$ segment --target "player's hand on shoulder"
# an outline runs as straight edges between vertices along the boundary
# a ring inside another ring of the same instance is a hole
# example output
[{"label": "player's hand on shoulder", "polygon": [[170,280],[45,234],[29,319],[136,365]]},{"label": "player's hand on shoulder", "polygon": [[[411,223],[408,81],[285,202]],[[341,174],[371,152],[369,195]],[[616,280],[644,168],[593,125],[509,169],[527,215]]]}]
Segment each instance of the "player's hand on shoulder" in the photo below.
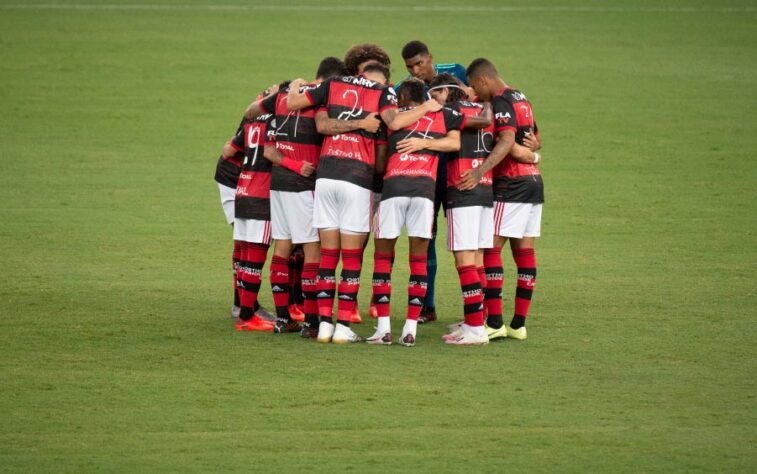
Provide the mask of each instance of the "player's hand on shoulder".
[{"label": "player's hand on shoulder", "polygon": [[312,164],[308,162],[304,162],[301,168],[300,173],[301,175],[305,177],[309,177],[315,172],[315,168]]},{"label": "player's hand on shoulder", "polygon": [[370,133],[376,133],[379,129],[382,123],[377,114],[370,114],[361,120],[360,128]]},{"label": "player's hand on shoulder", "polygon": [[279,90],[279,85],[277,84],[273,84],[266,89],[263,94],[265,96],[269,96],[269,95],[277,93]]},{"label": "player's hand on shoulder", "polygon": [[423,105],[426,109],[427,112],[436,112],[440,111],[443,107],[444,106],[435,100],[428,100],[423,103]]}]

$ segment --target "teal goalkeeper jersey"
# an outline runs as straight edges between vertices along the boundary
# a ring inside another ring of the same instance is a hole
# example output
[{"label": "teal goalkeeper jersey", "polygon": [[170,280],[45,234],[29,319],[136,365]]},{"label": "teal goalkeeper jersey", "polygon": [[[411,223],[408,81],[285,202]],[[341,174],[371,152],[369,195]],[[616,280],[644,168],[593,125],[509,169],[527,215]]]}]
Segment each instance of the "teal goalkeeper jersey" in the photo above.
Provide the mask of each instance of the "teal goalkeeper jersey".
[{"label": "teal goalkeeper jersey", "polygon": [[[454,63],[447,63],[443,64],[434,64],[435,71],[437,75],[443,73],[448,73],[454,76],[467,86],[468,84],[466,73],[466,69],[460,64]],[[402,82],[408,78],[413,76],[409,76],[406,78],[393,85],[395,89],[398,89]]]}]

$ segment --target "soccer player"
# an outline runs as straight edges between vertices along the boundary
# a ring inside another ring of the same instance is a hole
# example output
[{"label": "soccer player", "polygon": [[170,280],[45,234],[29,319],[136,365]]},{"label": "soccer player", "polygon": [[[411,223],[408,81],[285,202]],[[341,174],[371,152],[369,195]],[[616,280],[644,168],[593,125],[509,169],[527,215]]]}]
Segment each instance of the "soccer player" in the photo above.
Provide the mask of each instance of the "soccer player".
[{"label": "soccer player", "polygon": [[500,311],[495,308],[497,302],[487,302],[489,313],[486,324],[490,329],[489,338],[505,336],[521,340],[527,337],[525,324],[536,279],[536,260],[534,248],[535,238],[539,236],[544,192],[543,182],[538,166],[541,158],[538,153],[529,153],[526,157],[511,152],[515,143],[522,145],[535,142],[527,138],[536,136],[535,147],[539,146],[538,133],[531,105],[523,93],[507,85],[502,79],[493,64],[485,58],[477,58],[467,68],[468,79],[480,100],[491,100],[495,119],[496,144],[489,156],[481,165],[464,173],[459,189],[466,190],[475,188],[484,174],[493,168],[494,180],[494,250],[485,256],[486,269],[502,268],[501,249],[508,240],[517,269],[517,280],[514,315],[508,327],[504,326]]},{"label": "soccer player", "polygon": [[261,274],[271,240],[270,207],[269,201],[270,187],[271,162],[263,158],[264,146],[272,146],[274,138],[273,114],[265,114],[245,123],[242,129],[224,148],[223,153],[224,157],[231,157],[240,152],[244,153],[244,159],[236,190],[235,204],[234,239],[241,242],[240,257],[237,274],[237,282],[240,300],[240,315],[234,327],[239,331],[273,331],[274,323],[262,319],[253,313],[261,283]]},{"label": "soccer player", "polygon": [[[301,335],[306,338],[314,338],[317,334],[319,320],[315,289],[320,253],[320,243],[317,229],[313,226],[313,212],[315,181],[313,174],[318,164],[323,137],[317,132],[315,120],[316,108],[312,107],[289,112],[286,103],[289,88],[282,88],[277,95],[273,95],[259,102],[259,109],[265,113],[274,113],[276,117],[276,148],[266,148],[266,157],[278,165],[273,168],[271,183],[271,206],[272,234],[275,241],[271,267],[270,280],[277,313],[276,332],[294,332],[301,328],[293,321],[288,307],[289,299],[289,260],[294,245],[303,245],[304,259],[302,281],[304,298],[305,320]],[[319,64],[315,81],[303,88],[312,89],[329,77],[346,75],[346,69],[342,61],[334,57],[327,57]]]},{"label": "soccer player", "polygon": [[[391,296],[391,276],[395,245],[403,226],[407,229],[409,241],[409,254],[410,276],[408,287],[408,300],[407,317],[399,343],[408,347],[415,344],[417,322],[426,292],[426,256],[433,223],[433,198],[435,187],[438,153],[457,151],[460,146],[460,130],[464,123],[463,115],[451,109],[444,108],[440,111],[427,113],[414,124],[392,133],[389,138],[389,158],[387,163],[382,196],[374,230],[375,246],[373,284],[374,303],[378,313],[378,325],[376,333],[365,341],[371,344],[392,344],[389,309]],[[415,78],[404,81],[398,92],[400,111],[418,107],[424,100],[424,83]]]},{"label": "soccer player", "polygon": [[440,103],[462,114],[471,122],[483,117],[485,126],[477,129],[466,128],[461,135],[460,152],[447,155],[446,214],[448,225],[447,247],[453,252],[462,290],[465,319],[463,325],[444,338],[448,344],[461,345],[481,345],[489,342],[484,326],[484,291],[487,287],[483,265],[484,249],[492,248],[493,226],[492,172],[485,173],[475,188],[464,191],[458,189],[461,177],[469,170],[478,167],[487,157],[493,146],[493,127],[490,110],[481,104],[470,102],[461,82],[450,74],[443,73],[436,76],[431,83],[430,95]]},{"label": "soccer player", "polygon": [[[236,189],[244,158],[244,153],[238,152],[228,158],[221,153],[217,163],[214,179],[218,185],[222,207],[227,223],[233,226]],[[231,316],[235,319],[239,317],[240,309],[239,293],[237,287],[237,270],[240,256],[241,242],[234,240],[232,257],[233,291],[233,304],[231,310]],[[255,314],[264,319],[273,320],[273,316],[256,302]],[[246,119],[243,118],[234,134],[234,136],[242,130]]]},{"label": "soccer player", "polygon": [[[313,106],[325,106],[326,110],[316,114],[316,123],[319,132],[325,135],[317,171],[314,212],[314,225],[320,229],[321,251],[317,285],[317,295],[320,319],[318,341],[340,343],[358,342],[361,338],[350,329],[350,316],[356,305],[355,297],[359,289],[363,245],[370,228],[370,222],[373,178],[376,158],[376,134],[354,129],[351,121],[374,117],[378,114],[391,130],[396,130],[415,122],[427,112],[440,110],[441,106],[435,103],[398,114],[396,96],[393,90],[385,85],[389,77],[389,70],[381,64],[369,64],[360,77],[349,76],[332,78],[323,82],[313,89],[299,91],[305,80],[298,79],[291,84],[286,104],[291,111]],[[339,293],[337,324],[333,325],[333,302],[336,288],[335,271],[341,253],[343,265]]]},{"label": "soccer player", "polygon": [[[437,75],[443,73],[448,73],[459,79],[468,91],[464,65],[454,63],[446,64],[434,64],[433,57],[426,44],[417,40],[406,43],[402,50],[402,56],[406,67],[411,76],[420,79],[428,87]],[[447,154],[443,153],[439,158],[439,167],[437,173],[438,177],[434,203],[434,230],[428,253],[428,291],[419,320],[420,324],[431,322],[437,319],[435,307],[435,278],[437,271],[436,242],[437,226],[437,218],[440,208],[444,207],[446,212],[446,164]]]}]

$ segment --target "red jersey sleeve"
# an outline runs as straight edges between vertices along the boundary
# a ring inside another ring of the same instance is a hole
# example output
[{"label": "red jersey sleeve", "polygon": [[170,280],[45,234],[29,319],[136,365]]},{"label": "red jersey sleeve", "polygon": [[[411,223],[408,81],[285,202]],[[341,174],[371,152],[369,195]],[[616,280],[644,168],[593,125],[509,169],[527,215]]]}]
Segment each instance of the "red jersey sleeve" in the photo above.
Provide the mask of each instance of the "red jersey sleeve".
[{"label": "red jersey sleeve", "polygon": [[244,126],[243,125],[231,141],[231,146],[236,150],[240,152],[244,152],[245,148],[245,142],[244,137],[245,135],[244,130]]},{"label": "red jersey sleeve", "polygon": [[278,94],[271,94],[257,102],[264,113],[270,114],[274,114],[278,95]]},{"label": "red jersey sleeve", "polygon": [[386,87],[382,92],[379,101],[379,113],[383,113],[386,109],[397,109],[398,105],[398,100],[394,88],[390,87]]},{"label": "red jersey sleeve", "polygon": [[447,107],[443,107],[442,111],[446,130],[461,130],[464,128],[466,120],[467,120],[465,114]]},{"label": "red jersey sleeve", "polygon": [[325,106],[328,101],[330,86],[332,79],[328,79],[313,87],[307,87],[304,93],[305,95],[313,106]]},{"label": "red jersey sleeve", "polygon": [[512,103],[506,98],[500,95],[493,98],[492,101],[492,106],[494,114],[495,133],[509,130],[515,132],[517,131],[516,115]]}]

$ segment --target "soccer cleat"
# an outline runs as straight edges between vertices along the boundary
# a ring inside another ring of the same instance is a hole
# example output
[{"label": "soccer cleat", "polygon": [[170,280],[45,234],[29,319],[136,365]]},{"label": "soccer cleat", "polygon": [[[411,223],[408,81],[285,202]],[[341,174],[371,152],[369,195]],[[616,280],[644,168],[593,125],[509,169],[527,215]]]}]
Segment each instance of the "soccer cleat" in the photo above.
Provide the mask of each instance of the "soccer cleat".
[{"label": "soccer cleat", "polygon": [[415,345],[415,336],[410,333],[406,333],[408,334],[403,334],[400,340],[400,344],[407,347],[411,347]]},{"label": "soccer cleat", "polygon": [[423,324],[431,322],[438,320],[437,319],[435,308],[424,307],[421,311],[418,320],[418,324]]},{"label": "soccer cleat", "polygon": [[238,319],[241,312],[241,307],[234,305],[233,305],[231,309],[231,317],[234,319]]},{"label": "soccer cleat", "polygon": [[238,331],[253,331],[272,332],[274,329],[274,324],[271,322],[262,319],[256,316],[246,321],[240,319],[239,318],[235,324],[235,329]]},{"label": "soccer cleat", "polygon": [[494,329],[485,324],[485,330],[490,341],[502,338],[507,338],[508,334],[507,326],[503,324],[500,328]]},{"label": "soccer cleat", "polygon": [[362,323],[362,321],[361,317],[357,308],[355,308],[350,314],[350,323],[353,324],[358,324]]},{"label": "soccer cleat", "polygon": [[271,323],[275,322],[276,318],[275,316],[262,306],[258,306],[260,307],[255,311],[254,315],[264,320],[270,321]]},{"label": "soccer cleat", "polygon": [[512,338],[518,340],[525,340],[527,337],[527,333],[525,325],[518,329],[514,329],[508,326],[507,329],[507,337]]},{"label": "soccer cleat", "polygon": [[464,322],[460,321],[462,322],[455,323],[447,326],[449,331],[452,332],[460,328],[464,323]]},{"label": "soccer cleat", "polygon": [[289,333],[300,332],[302,328],[295,320],[277,319],[274,326],[274,333]]},{"label": "soccer cleat", "polygon": [[319,331],[317,327],[311,327],[303,324],[300,334],[301,337],[307,339],[317,339]]},{"label": "soccer cleat", "polygon": [[290,316],[294,321],[299,322],[304,322],[305,318],[305,315],[298,305],[294,304],[293,305],[289,305],[288,309]]},{"label": "soccer cleat", "polygon": [[466,330],[466,326],[464,324],[460,324],[459,326],[454,329],[449,333],[442,336],[442,338],[445,342],[449,340],[455,339],[461,337]]},{"label": "soccer cleat", "polygon": [[390,332],[382,333],[377,330],[373,335],[366,339],[366,343],[376,345],[392,345],[392,336]]},{"label": "soccer cleat", "polygon": [[369,307],[369,311],[368,313],[370,317],[375,319],[378,318],[378,312],[376,306],[372,305]]},{"label": "soccer cleat", "polygon": [[445,344],[464,346],[474,346],[485,345],[489,343],[489,339],[486,334],[482,335],[476,334],[469,330],[464,330],[460,336],[455,338],[452,338],[445,340]]},{"label": "soccer cleat", "polygon": [[324,321],[319,323],[317,338],[317,342],[323,343],[327,343],[331,342],[332,338],[335,331],[334,324]]},{"label": "soccer cleat", "polygon": [[[350,327],[345,326],[341,324],[337,324],[333,332],[331,340],[334,344],[344,344],[361,342],[363,339],[358,335],[352,331]],[[319,339],[320,342],[320,336]]]}]

